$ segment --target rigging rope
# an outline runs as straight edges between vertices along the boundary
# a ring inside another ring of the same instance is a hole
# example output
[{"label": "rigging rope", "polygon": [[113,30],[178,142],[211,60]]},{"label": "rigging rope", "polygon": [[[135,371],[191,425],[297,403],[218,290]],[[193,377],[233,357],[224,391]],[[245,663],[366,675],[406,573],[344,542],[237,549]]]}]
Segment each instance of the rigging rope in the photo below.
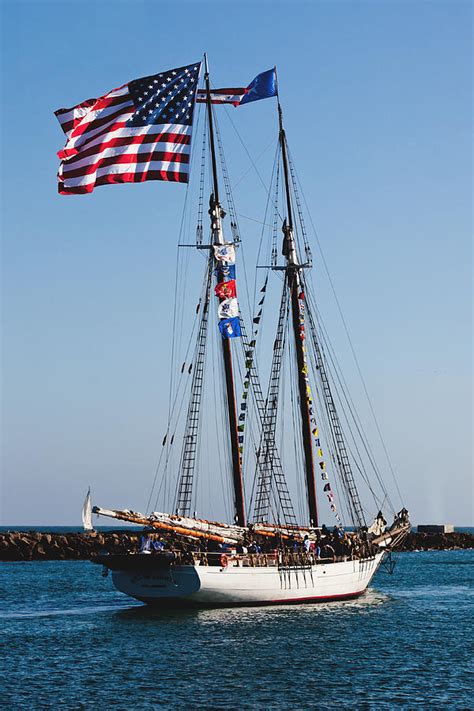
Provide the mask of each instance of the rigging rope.
[{"label": "rigging rope", "polygon": [[403,506],[403,501],[401,492],[389,454],[375,412],[356,353],[342,309],[329,269],[312,217],[307,204],[306,198],[295,169],[295,177],[299,185],[307,213],[308,213],[313,233],[316,240],[323,264],[331,289],[351,351],[364,391],[386,459],[400,500],[401,505]]},{"label": "rigging rope", "polygon": [[[270,376],[262,423],[262,431],[258,450],[257,471],[258,480],[254,513],[254,520],[267,522],[269,510],[272,485],[276,485],[280,504],[282,508],[282,513],[285,518],[293,509],[282,470],[279,470],[276,455],[276,443],[275,436],[277,420],[282,358],[285,342],[284,334],[289,312],[288,290],[285,279],[281,300],[277,331],[274,343]],[[261,318],[261,309],[257,318]]]},{"label": "rigging rope", "polygon": [[186,420],[186,424],[182,450],[178,488],[175,509],[181,515],[190,516],[194,478],[199,457],[198,451],[202,395],[204,383],[208,320],[212,281],[213,259],[212,251],[210,251],[205,278],[206,287],[201,310],[201,318],[195,352],[192,376],[191,393]]},{"label": "rigging rope", "polygon": [[[325,359],[330,371],[329,363],[331,363],[333,374],[331,378],[333,383],[337,390],[341,409],[343,410],[349,430],[355,446],[358,452],[357,439],[352,431],[349,418],[344,405],[344,400],[354,423],[357,433],[364,448],[369,462],[373,470],[385,498],[388,502],[394,514],[395,509],[381,477],[375,458],[359,417],[356,411],[346,383],[333,348],[328,338],[327,331],[324,327],[321,317],[316,307],[314,307],[319,328],[321,334],[322,344],[326,344],[326,350],[329,356],[329,362],[327,358]],[[374,491],[366,474],[365,481],[380,509],[380,500]],[[360,462],[362,463],[362,457],[359,453]],[[366,471],[361,463],[362,470]]]}]

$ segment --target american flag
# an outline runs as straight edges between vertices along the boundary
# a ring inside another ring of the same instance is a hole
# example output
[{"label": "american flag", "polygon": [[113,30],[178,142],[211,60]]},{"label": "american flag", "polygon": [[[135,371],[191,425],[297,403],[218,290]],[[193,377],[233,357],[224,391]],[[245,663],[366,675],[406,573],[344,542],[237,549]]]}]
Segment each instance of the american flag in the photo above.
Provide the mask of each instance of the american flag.
[{"label": "american flag", "polygon": [[148,180],[162,180],[188,183],[191,138],[194,108],[201,62],[135,80],[96,99],[90,99],[70,109],[59,109],[55,113],[67,137],[67,142],[63,150],[57,152],[61,162],[58,174],[59,194],[82,194],[92,192],[96,186],[113,183],[142,182]]}]

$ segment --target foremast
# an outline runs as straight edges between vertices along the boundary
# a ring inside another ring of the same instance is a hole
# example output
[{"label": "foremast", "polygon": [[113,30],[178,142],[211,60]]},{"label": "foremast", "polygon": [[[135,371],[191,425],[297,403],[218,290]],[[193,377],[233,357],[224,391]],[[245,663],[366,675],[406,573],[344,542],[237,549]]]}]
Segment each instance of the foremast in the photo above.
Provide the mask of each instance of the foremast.
[{"label": "foremast", "polygon": [[[233,486],[234,493],[235,519],[238,526],[246,526],[243,480],[241,459],[239,450],[237,409],[233,371],[233,365],[230,339],[222,337],[222,353],[225,379],[227,411],[231,450]],[[210,200],[210,211],[212,238],[212,244],[216,246],[224,245],[225,241],[222,226],[223,211],[219,199],[219,189],[211,97],[207,57],[205,54],[205,86],[212,173],[213,193]],[[218,282],[223,281],[223,270],[222,263],[214,259],[214,264]]]},{"label": "foremast", "polygon": [[294,234],[293,213],[291,199],[290,182],[286,136],[283,124],[282,108],[278,100],[279,128],[279,136],[283,165],[287,213],[287,217],[283,225],[284,240],[283,245],[283,254],[286,260],[286,281],[289,289],[293,331],[297,364],[297,372],[301,428],[303,445],[304,464],[310,523],[313,526],[318,527],[318,516],[315,477],[315,466],[312,443],[312,435],[305,374],[305,368],[306,362],[301,327],[302,315],[300,302],[304,297],[301,275],[303,267],[299,261]]}]

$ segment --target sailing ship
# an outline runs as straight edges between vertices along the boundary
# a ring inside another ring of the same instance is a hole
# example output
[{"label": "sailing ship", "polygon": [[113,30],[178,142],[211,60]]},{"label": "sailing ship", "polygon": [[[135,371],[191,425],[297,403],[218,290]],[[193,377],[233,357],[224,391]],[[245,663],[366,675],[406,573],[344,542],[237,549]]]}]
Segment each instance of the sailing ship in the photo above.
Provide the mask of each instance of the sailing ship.
[{"label": "sailing ship", "polygon": [[[117,590],[148,604],[247,605],[328,601],[354,598],[364,593],[376,572],[411,528],[407,510],[392,508],[393,522],[388,528],[382,511],[391,503],[353,403],[348,396],[319,313],[311,277],[312,257],[296,174],[289,150],[278,91],[266,93],[277,97],[278,122],[277,149],[268,203],[272,212],[267,263],[256,265],[263,278],[249,332],[237,298],[236,254],[242,242],[214,106],[243,97],[237,89],[212,90],[206,58],[204,85],[194,96],[204,112],[203,150],[199,180],[198,220],[195,245],[179,244],[180,250],[193,245],[205,259],[204,279],[196,316],[194,356],[181,366],[181,375],[188,376],[188,403],[182,427],[181,451],[175,471],[175,485],[164,482],[174,506],[167,511],[153,510],[144,513],[93,506],[94,514],[143,526],[142,548],[122,554],[98,555],[92,560],[110,570]],[[212,373],[221,372],[219,399],[224,419],[216,425],[215,438],[222,438],[220,453],[202,450],[203,409],[210,332],[214,334],[219,352]],[[229,479],[232,493],[232,514],[227,522],[213,521],[196,513],[198,471],[204,468]],[[258,356],[269,278],[281,285],[271,356],[264,362]],[[170,455],[179,440],[174,406],[179,399],[176,391],[163,444],[165,465],[160,476],[169,477]],[[203,216],[205,172],[210,176],[209,239],[204,238]],[[361,481],[373,496],[372,508],[364,503],[359,493]],[[321,500],[326,514],[334,516],[334,526],[321,525]],[[262,388],[263,364],[268,371],[268,388]],[[230,238],[225,231],[226,211],[230,218]],[[295,488],[299,494],[299,511],[294,503]],[[276,82],[276,69],[266,73]],[[368,513],[376,519],[368,526]],[[370,475],[381,490],[376,492]],[[292,430],[283,424],[290,418]]]}]

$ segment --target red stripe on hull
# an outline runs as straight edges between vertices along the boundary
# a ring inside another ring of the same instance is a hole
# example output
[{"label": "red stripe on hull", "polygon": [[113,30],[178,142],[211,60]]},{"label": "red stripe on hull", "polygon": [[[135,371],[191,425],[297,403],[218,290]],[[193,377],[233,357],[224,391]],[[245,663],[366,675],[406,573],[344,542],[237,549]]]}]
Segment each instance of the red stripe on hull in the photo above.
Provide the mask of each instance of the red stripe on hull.
[{"label": "red stripe on hull", "polygon": [[170,606],[213,607],[247,607],[294,604],[322,603],[327,602],[335,602],[345,600],[355,599],[366,593],[366,588],[363,591],[359,592],[336,595],[305,598],[294,598],[283,600],[257,601],[240,602],[210,603],[195,601],[191,599],[177,598],[135,598],[146,604],[155,606],[160,605],[168,607]]}]

